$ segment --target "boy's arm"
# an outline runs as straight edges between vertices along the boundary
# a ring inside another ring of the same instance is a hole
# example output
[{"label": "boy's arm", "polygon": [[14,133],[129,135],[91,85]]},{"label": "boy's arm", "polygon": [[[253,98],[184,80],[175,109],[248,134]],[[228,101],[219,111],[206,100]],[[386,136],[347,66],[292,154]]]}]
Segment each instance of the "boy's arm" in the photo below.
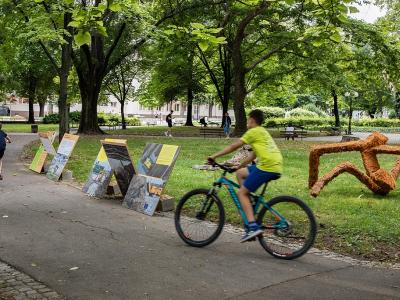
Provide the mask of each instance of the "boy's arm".
[{"label": "boy's arm", "polygon": [[218,152],[210,156],[209,155],[209,160],[214,160],[219,157],[230,153],[236,150],[244,145],[244,142],[240,139],[234,143],[229,146],[228,146],[221,151]]},{"label": "boy's arm", "polygon": [[11,143],[12,141],[10,137],[8,136],[5,137],[5,138],[8,143]]}]

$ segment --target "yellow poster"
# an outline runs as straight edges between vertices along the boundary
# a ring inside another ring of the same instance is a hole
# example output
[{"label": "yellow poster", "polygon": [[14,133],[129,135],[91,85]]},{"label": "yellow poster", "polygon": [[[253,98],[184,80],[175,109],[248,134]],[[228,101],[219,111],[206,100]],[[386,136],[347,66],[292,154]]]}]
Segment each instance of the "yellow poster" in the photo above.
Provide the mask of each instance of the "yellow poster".
[{"label": "yellow poster", "polygon": [[173,163],[174,157],[178,149],[178,146],[172,145],[163,145],[159,154],[156,164],[160,165],[164,165],[168,166],[172,164]]}]

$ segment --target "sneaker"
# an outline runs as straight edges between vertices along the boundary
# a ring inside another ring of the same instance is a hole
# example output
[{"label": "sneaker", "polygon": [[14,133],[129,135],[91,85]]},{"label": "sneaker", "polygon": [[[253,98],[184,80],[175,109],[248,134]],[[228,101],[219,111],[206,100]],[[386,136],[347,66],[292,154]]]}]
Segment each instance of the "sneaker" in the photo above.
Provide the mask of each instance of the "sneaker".
[{"label": "sneaker", "polygon": [[264,232],[260,229],[255,229],[257,230],[252,230],[246,231],[246,232],[243,236],[240,241],[242,243],[253,239],[258,236],[262,234]]},{"label": "sneaker", "polygon": [[168,132],[164,132],[164,135],[167,136],[168,136]]}]

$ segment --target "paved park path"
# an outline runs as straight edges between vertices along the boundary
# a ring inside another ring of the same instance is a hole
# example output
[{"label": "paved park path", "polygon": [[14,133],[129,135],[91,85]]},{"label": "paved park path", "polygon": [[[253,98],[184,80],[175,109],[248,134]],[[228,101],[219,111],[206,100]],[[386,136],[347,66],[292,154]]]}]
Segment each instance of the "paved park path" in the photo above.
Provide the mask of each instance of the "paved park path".
[{"label": "paved park path", "polygon": [[19,135],[14,137],[14,143],[9,146],[5,159],[4,181],[0,182],[0,259],[47,285],[68,299],[209,299],[396,299],[400,299],[400,270],[364,267],[311,254],[294,261],[283,261],[271,257],[256,243],[239,244],[239,235],[225,232],[217,242],[203,249],[190,248],[181,242],[174,231],[173,220],[167,217],[150,217],[122,208],[118,202],[89,198],[75,188],[47,180],[44,176],[31,173],[18,159],[23,145],[36,137]]}]

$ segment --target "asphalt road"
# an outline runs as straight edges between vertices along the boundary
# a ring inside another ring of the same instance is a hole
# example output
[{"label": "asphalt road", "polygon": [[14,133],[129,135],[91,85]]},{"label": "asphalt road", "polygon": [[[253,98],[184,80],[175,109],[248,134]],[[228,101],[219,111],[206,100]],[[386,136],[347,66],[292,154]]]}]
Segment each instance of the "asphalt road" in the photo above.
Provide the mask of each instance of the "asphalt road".
[{"label": "asphalt road", "polygon": [[148,217],[122,207],[119,202],[89,198],[75,188],[47,180],[44,176],[31,173],[18,159],[23,145],[36,137],[18,135],[7,149],[4,167],[4,181],[0,182],[0,259],[46,284],[68,299],[265,299],[400,299],[400,271],[380,268],[368,268],[309,254],[295,261],[281,261],[270,256],[256,243],[239,244],[239,235],[225,232],[217,242],[203,249],[190,248],[181,242],[175,232],[172,219],[167,217]]}]

